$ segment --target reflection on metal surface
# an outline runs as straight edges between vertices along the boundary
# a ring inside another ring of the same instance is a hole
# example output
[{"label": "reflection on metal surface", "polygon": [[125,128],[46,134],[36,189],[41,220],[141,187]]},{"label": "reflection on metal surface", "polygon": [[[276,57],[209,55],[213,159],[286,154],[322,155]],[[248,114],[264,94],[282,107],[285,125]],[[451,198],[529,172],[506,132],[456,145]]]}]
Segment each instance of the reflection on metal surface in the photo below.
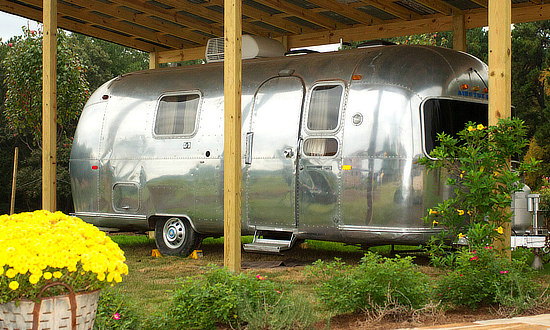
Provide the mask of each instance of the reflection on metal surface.
[{"label": "reflection on metal surface", "polygon": [[[452,100],[447,104],[484,105],[472,108],[477,119],[487,101],[463,93],[459,85],[482,86],[487,79],[487,66],[469,55],[447,49],[422,46],[382,46],[324,54],[243,61],[242,108],[242,127],[243,233],[262,232],[269,237],[284,232],[297,239],[310,238],[372,245],[389,243],[414,244],[425,242],[434,231],[421,220],[427,209],[451,193],[445,182],[445,174],[438,171],[427,172],[415,162],[425,154],[423,106],[429,100]],[[103,85],[93,94],[83,111],[75,136],[70,161],[73,196],[76,213],[96,225],[127,230],[148,230],[157,218],[188,218],[194,230],[204,235],[223,235],[223,64],[209,64],[177,68],[150,70],[126,75]],[[184,95],[184,112],[189,116],[181,118],[167,116],[157,133],[182,133],[155,135],[159,101],[165,95]],[[445,111],[456,111],[451,105]]]}]

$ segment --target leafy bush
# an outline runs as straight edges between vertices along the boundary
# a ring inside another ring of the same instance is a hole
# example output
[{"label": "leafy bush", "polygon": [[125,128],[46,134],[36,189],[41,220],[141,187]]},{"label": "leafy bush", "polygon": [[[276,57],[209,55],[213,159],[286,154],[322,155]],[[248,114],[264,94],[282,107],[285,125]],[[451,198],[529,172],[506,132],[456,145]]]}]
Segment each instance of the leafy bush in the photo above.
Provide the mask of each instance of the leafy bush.
[{"label": "leafy bush", "polygon": [[532,281],[532,270],[522,258],[509,261],[503,257],[490,245],[475,251],[463,250],[457,256],[456,269],[442,278],[439,282],[436,289],[437,296],[446,304],[454,307],[465,306],[475,309],[483,304],[491,304],[496,303],[502,306],[510,308],[518,312],[528,309],[536,304],[536,300],[541,291],[539,286]]},{"label": "leafy bush", "polygon": [[116,291],[108,290],[103,290],[99,298],[94,329],[100,330],[107,329],[127,329],[131,330],[140,328],[140,317],[136,312],[129,304],[127,298]]},{"label": "leafy bush", "polygon": [[[277,285],[261,276],[241,273],[237,275],[225,269],[217,269],[212,266],[204,275],[197,277],[188,277],[174,293],[170,309],[165,315],[157,315],[145,327],[163,329],[184,329],[191,328],[212,329],[218,324],[222,324],[237,328],[247,323],[249,328],[300,328],[303,315],[296,313],[299,309],[295,311],[296,300],[289,299]],[[303,307],[303,301],[299,301]]]},{"label": "leafy bush", "polygon": [[394,305],[404,306],[410,309],[422,308],[428,301],[431,293],[428,277],[417,270],[412,261],[412,257],[398,257],[393,259],[385,258],[373,253],[367,253],[362,259],[358,266],[349,266],[339,260],[328,263],[319,260],[312,266],[307,269],[311,275],[321,280],[320,284],[316,289],[316,293],[327,308],[341,313],[354,312],[371,309],[386,305],[389,301]]},{"label": "leafy bush", "polygon": [[509,160],[512,156],[519,154],[527,144],[524,122],[516,119],[501,119],[496,126],[487,127],[470,122],[454,137],[444,133],[438,134],[439,145],[430,154],[432,159],[424,158],[418,161],[429,169],[443,168],[448,172],[447,185],[453,186],[453,195],[430,210],[424,220],[436,227],[442,227],[441,234],[433,238],[430,245],[433,264],[454,262],[454,258],[441,258],[442,247],[447,247],[448,240],[455,242],[465,236],[472,249],[489,245],[495,240],[503,239],[503,224],[510,221],[512,214],[510,210],[511,194],[520,188],[520,172],[532,172],[537,162],[522,164],[519,172],[512,171]]}]

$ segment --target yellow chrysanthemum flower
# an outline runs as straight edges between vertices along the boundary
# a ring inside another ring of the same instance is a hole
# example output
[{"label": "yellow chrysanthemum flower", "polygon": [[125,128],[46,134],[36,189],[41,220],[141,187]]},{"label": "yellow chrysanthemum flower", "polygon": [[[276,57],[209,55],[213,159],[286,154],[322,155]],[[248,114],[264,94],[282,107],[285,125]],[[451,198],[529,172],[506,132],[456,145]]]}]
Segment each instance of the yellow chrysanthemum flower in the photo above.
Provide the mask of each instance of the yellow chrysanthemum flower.
[{"label": "yellow chrysanthemum flower", "polygon": [[16,269],[11,268],[6,271],[6,277],[11,278],[15,277],[17,275],[17,271],[14,270]]},{"label": "yellow chrysanthemum flower", "polygon": [[40,277],[41,276],[37,275],[34,274],[29,277],[29,283],[34,284],[38,283],[40,279]]},{"label": "yellow chrysanthemum flower", "polygon": [[52,273],[50,272],[44,272],[43,277],[45,278],[43,279],[50,280],[52,277]]},{"label": "yellow chrysanthemum flower", "polygon": [[11,281],[9,284],[9,288],[12,290],[17,290],[19,287],[19,283],[16,281]]},{"label": "yellow chrysanthemum flower", "polygon": [[62,273],[60,271],[56,271],[53,273],[53,277],[57,279],[58,279],[62,277]]}]

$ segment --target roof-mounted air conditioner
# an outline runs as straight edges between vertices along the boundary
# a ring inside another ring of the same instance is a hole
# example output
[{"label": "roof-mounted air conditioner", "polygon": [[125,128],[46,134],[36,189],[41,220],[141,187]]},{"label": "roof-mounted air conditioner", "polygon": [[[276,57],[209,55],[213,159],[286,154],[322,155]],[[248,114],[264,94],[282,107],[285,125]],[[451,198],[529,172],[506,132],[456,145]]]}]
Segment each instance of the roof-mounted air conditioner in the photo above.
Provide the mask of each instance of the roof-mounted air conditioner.
[{"label": "roof-mounted air conditioner", "polygon": [[[263,37],[248,35],[242,35],[242,59],[248,59],[270,57],[284,56],[285,50],[284,46],[279,41]],[[219,38],[208,39],[205,55],[207,63],[216,62],[220,62],[224,60],[224,37]]]}]

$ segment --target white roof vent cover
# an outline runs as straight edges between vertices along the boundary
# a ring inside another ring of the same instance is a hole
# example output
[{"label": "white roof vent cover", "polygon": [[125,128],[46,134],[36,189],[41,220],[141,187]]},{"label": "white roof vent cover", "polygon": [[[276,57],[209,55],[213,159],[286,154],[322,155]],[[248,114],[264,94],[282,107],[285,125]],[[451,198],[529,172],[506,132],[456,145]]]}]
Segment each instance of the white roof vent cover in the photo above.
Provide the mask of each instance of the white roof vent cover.
[{"label": "white roof vent cover", "polygon": [[[285,50],[284,46],[279,41],[263,37],[248,35],[242,35],[242,59],[247,59],[267,57],[275,57],[284,56]],[[220,62],[224,60],[224,37],[219,38],[208,39],[206,49],[206,54],[205,54],[207,63],[216,62]]]}]

